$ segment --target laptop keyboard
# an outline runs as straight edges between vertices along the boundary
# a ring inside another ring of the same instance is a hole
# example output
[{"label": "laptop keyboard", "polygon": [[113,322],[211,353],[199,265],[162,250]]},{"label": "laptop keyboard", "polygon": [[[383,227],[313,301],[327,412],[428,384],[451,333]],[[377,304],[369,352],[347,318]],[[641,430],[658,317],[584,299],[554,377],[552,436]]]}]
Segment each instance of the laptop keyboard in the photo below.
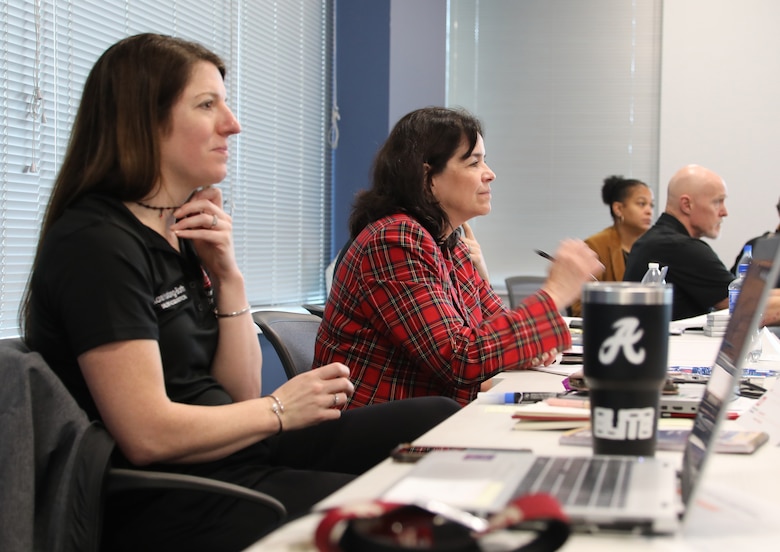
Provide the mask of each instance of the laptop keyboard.
[{"label": "laptop keyboard", "polygon": [[564,506],[624,507],[628,485],[634,462],[630,459],[623,458],[585,457],[538,457],[515,492],[515,498],[530,493],[547,493],[553,495]]}]

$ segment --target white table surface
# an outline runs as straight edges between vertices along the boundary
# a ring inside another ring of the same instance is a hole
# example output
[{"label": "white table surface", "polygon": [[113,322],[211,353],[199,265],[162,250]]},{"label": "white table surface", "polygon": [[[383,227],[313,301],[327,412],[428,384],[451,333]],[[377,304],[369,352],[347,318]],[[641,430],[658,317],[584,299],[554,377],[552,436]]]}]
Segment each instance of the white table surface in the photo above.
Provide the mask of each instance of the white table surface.
[{"label": "white table surface", "polygon": [[[667,536],[597,535],[573,535],[563,547],[563,551],[586,551],[633,550],[693,551],[748,550],[780,550],[780,447],[765,445],[752,455],[713,454],[709,460],[697,500],[677,534]],[[530,448],[538,454],[588,455],[592,451],[587,447],[563,447],[557,443],[562,431],[523,431],[513,429],[513,405],[491,405],[475,401],[415,441],[417,445],[519,448]],[[318,512],[331,507],[373,500],[409,470],[411,465],[386,460],[314,507]],[[314,513],[286,525],[247,549],[252,552],[315,551],[312,536],[322,514]],[[685,334],[670,337],[670,364],[710,365],[716,356],[719,339],[698,335]],[[561,390],[561,376],[533,371],[503,373],[495,378],[495,392]],[[515,542],[518,536],[507,532],[492,543],[500,550],[502,545]],[[673,458],[681,465],[682,453],[659,451],[658,455]],[[725,422],[728,427],[736,422]]]}]

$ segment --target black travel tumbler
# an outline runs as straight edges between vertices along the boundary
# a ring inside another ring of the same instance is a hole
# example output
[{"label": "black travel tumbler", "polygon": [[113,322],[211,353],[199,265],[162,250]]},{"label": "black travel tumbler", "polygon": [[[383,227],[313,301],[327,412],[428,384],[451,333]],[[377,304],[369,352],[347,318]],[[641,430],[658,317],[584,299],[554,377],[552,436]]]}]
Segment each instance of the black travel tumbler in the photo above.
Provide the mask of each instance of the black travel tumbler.
[{"label": "black travel tumbler", "polygon": [[584,285],[582,299],[583,325],[583,357],[585,382],[589,389],[594,454],[653,456],[655,452],[660,395],[667,376],[668,343],[672,304],[672,286],[668,284],[643,284],[631,282],[595,282]]}]

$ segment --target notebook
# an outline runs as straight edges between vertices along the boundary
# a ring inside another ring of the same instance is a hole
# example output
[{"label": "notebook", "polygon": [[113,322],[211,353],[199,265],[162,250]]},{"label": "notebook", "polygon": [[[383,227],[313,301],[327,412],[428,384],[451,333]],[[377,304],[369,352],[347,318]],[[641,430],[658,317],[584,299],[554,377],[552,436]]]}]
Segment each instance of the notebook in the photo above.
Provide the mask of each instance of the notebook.
[{"label": "notebook", "polygon": [[500,510],[511,498],[534,492],[547,492],[556,496],[570,519],[575,530],[598,531],[628,531],[652,534],[673,532],[678,529],[699,487],[708,459],[714,451],[720,426],[741,374],[741,359],[747,353],[750,332],[756,328],[767,297],[780,271],[780,236],[759,240],[733,315],[730,319],[684,449],[682,467],[670,459],[614,456],[555,456],[543,457],[520,451],[466,450],[434,451],[418,462],[412,470],[382,495],[382,500],[420,504],[435,500],[481,516]]}]

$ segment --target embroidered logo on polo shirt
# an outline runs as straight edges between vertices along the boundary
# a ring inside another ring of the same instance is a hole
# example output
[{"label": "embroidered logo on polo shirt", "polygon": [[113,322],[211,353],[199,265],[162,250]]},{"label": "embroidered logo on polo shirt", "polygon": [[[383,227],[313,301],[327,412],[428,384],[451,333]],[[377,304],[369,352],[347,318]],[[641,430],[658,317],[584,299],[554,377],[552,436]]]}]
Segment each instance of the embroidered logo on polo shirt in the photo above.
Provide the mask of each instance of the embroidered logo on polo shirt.
[{"label": "embroidered logo on polo shirt", "polygon": [[154,300],[154,305],[162,310],[167,310],[187,300],[188,298],[185,287],[182,285],[177,285],[176,287],[157,296]]}]

